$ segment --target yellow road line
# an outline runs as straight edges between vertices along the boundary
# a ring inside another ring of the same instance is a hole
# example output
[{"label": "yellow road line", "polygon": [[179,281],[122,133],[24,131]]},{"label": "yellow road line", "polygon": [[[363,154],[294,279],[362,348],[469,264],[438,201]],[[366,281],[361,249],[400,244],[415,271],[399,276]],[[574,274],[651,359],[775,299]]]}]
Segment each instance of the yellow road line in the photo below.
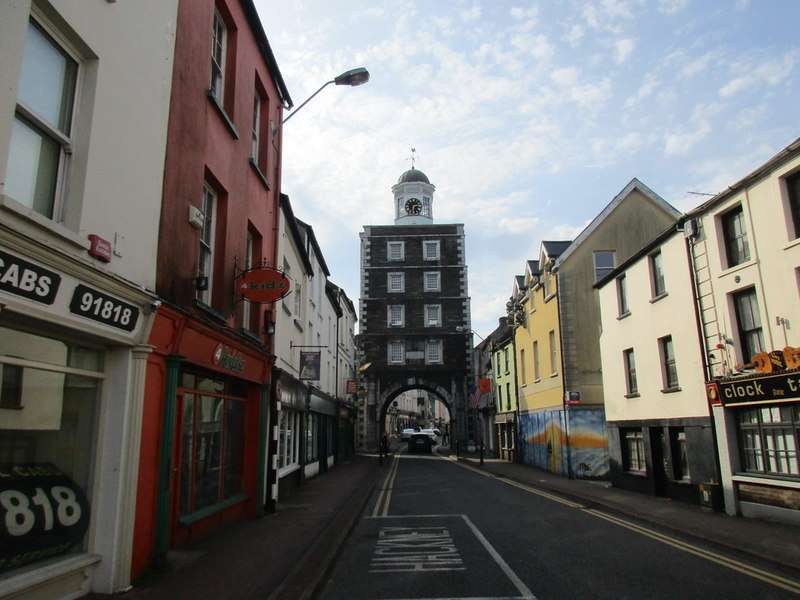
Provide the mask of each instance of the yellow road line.
[{"label": "yellow road line", "polygon": [[379,492],[378,498],[377,499],[372,514],[373,518],[379,514],[383,499],[387,489],[388,485],[394,466],[394,461],[387,474],[382,487]]},{"label": "yellow road line", "polygon": [[721,555],[691,544],[594,509],[586,508],[582,505],[536,488],[507,479],[460,462],[456,458],[442,456],[454,464],[479,474],[570,507],[579,509],[588,514],[615,524],[681,550],[780,588],[800,595],[800,582],[760,569],[734,559]]},{"label": "yellow road line", "polygon": [[384,499],[384,508],[381,514],[384,516],[388,515],[392,492],[396,478],[399,467],[399,456],[395,456],[393,465],[393,469],[391,475],[391,479],[387,490]]}]

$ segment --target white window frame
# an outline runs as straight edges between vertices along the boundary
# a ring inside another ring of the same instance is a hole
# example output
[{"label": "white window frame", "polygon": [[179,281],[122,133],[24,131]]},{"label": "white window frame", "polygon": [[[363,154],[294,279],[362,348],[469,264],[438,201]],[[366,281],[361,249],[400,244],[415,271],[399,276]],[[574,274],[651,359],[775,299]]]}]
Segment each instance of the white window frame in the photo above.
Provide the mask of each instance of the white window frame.
[{"label": "white window frame", "polygon": [[[436,261],[440,260],[440,240],[423,240],[423,260],[428,261]],[[431,247],[435,247],[435,251],[433,255],[429,255],[428,250],[429,246]]]},{"label": "white window frame", "polygon": [[615,284],[617,293],[618,305],[618,317],[623,317],[630,314],[630,308],[628,300],[627,287],[627,278],[625,273],[621,273],[615,280]]},{"label": "white window frame", "polygon": [[251,158],[254,164],[260,169],[260,144],[261,114],[263,101],[257,88],[254,93],[254,99],[252,124],[251,139]]},{"label": "white window frame", "polygon": [[[227,25],[218,8],[215,6],[212,24],[211,73],[210,92],[220,106],[224,106],[225,86],[225,75],[227,47],[227,40],[228,34]],[[215,85],[215,69],[219,72],[218,79],[218,85]],[[220,52],[219,61],[216,55],[216,51],[219,46]],[[222,39],[218,41],[218,32]]]},{"label": "white window frame", "polygon": [[427,217],[431,217],[431,198],[428,196],[423,196],[422,203],[422,208],[421,215]]},{"label": "white window frame", "polygon": [[[405,327],[405,305],[387,305],[387,327]],[[393,319],[393,314],[392,316],[393,309],[399,309],[399,319],[396,323]]]},{"label": "white window frame", "polygon": [[[404,272],[387,272],[387,293],[405,293],[405,281]],[[392,280],[393,276],[399,276],[400,285],[400,289],[392,289]]]},{"label": "white window frame", "polygon": [[555,330],[550,330],[548,334],[548,339],[550,355],[551,377],[558,375],[558,369],[557,360],[558,358],[556,346],[556,341]]},{"label": "white window frame", "polygon": [[[401,261],[405,261],[405,242],[393,240],[394,241],[387,241],[387,261],[394,262]],[[392,247],[400,247],[399,258],[393,258],[392,256]]]},{"label": "white window frame", "polygon": [[[245,263],[244,266],[246,271],[252,269],[254,264],[255,239],[249,228],[247,228],[246,235]],[[250,301],[243,299],[242,327],[246,330],[253,331],[252,324],[252,307]]]},{"label": "white window frame", "polygon": [[[430,339],[426,340],[425,347],[425,364],[443,364],[443,345],[441,339]],[[429,353],[429,349],[433,347],[438,348],[438,357],[435,359],[431,359]]]},{"label": "white window frame", "polygon": [[[651,298],[654,299],[660,298],[667,294],[666,282],[666,278],[664,270],[663,254],[660,249],[648,255],[648,264],[650,273],[651,293]],[[660,260],[661,275],[663,282],[663,289],[660,291],[657,290],[657,260]]]},{"label": "white window frame", "polygon": [[[592,253],[593,263],[594,281],[597,282],[606,277],[615,269],[617,265],[616,256],[616,250],[597,250]],[[609,252],[612,256],[612,267],[599,267],[608,271],[601,277],[597,277],[597,258],[598,254],[609,254]]]},{"label": "white window frame", "polygon": [[[209,306],[212,306],[213,296],[214,256],[215,235],[216,213],[218,201],[218,195],[215,189],[205,181],[203,188],[203,200],[202,204],[203,220],[203,225],[199,232],[199,248],[197,268],[197,276],[200,277],[204,276],[208,278],[208,285],[206,290],[197,290],[197,299]],[[201,260],[204,250],[208,253],[208,269],[207,273],[201,270],[200,265]],[[204,233],[207,226],[210,230],[208,244],[204,240]],[[207,202],[210,197],[210,216]]]},{"label": "white window frame", "polygon": [[[400,340],[390,340],[387,345],[387,363],[393,365],[401,364],[405,364],[405,345],[404,341]],[[393,360],[392,349],[394,344],[398,346],[400,351],[400,356],[399,360]]]},{"label": "white window frame", "polygon": [[[441,327],[442,323],[442,308],[441,304],[425,304],[424,307],[424,327]],[[437,318],[433,320],[430,316],[430,311],[435,310]]]},{"label": "white window frame", "polygon": [[539,348],[539,344],[538,340],[534,340],[532,346],[533,359],[534,373],[534,382],[539,382],[541,379],[540,361]]},{"label": "white window frame", "polygon": [[[423,292],[441,292],[441,271],[427,271],[423,273]],[[428,283],[428,279],[429,275],[435,275],[437,283],[435,287],[429,287]]]}]

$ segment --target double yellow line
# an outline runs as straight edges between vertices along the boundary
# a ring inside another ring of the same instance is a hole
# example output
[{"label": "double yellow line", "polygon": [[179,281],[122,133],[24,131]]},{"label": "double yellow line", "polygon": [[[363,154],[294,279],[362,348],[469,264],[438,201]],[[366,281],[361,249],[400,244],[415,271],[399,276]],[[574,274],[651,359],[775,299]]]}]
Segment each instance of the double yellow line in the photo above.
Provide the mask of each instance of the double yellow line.
[{"label": "double yellow line", "polygon": [[391,500],[391,496],[399,465],[399,455],[395,455],[392,464],[386,477],[382,488],[379,493],[374,509],[372,513],[372,517],[388,515],[389,505]]}]

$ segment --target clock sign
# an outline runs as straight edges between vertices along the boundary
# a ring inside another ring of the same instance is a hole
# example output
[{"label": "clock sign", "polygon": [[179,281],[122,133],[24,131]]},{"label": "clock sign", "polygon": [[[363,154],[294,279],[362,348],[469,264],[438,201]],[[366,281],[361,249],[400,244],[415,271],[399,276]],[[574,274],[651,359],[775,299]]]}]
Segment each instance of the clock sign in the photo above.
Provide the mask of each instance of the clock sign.
[{"label": "clock sign", "polygon": [[416,198],[411,198],[405,202],[405,207],[406,213],[410,215],[419,215],[422,210],[422,204],[420,200]]}]

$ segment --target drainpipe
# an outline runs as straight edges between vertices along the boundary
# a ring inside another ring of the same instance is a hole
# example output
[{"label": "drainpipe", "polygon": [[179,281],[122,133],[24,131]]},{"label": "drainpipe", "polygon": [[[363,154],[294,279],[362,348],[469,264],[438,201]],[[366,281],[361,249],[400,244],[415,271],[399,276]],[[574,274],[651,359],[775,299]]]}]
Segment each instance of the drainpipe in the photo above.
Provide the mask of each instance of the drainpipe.
[{"label": "drainpipe", "polygon": [[569,409],[566,403],[566,393],[567,389],[566,382],[566,375],[564,357],[564,350],[563,321],[560,308],[561,307],[562,289],[559,279],[556,279],[557,291],[556,295],[557,307],[557,312],[559,327],[559,344],[561,368],[562,392],[562,406],[565,419],[565,435],[567,459],[568,478],[573,479],[573,473],[571,461],[571,450],[569,428]]},{"label": "drainpipe", "polygon": [[517,384],[518,373],[517,368],[517,357],[515,339],[515,331],[513,325],[511,328],[511,341],[512,351],[514,359],[513,363],[514,367],[515,399],[515,411],[514,436],[514,463],[521,463],[521,447],[519,437],[519,422],[520,418],[519,397],[519,387]]}]

